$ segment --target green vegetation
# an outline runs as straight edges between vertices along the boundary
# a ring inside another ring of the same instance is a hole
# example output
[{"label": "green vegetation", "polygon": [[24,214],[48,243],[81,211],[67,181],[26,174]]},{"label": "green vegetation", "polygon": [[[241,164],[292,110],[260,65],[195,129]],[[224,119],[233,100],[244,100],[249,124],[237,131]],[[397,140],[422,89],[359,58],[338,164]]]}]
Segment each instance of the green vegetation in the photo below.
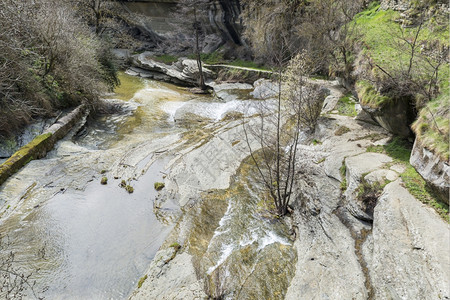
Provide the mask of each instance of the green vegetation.
[{"label": "green vegetation", "polygon": [[146,276],[141,277],[138,282],[138,288],[141,288],[143,284],[148,277],[148,275],[144,275]]},{"label": "green vegetation", "polygon": [[400,175],[405,185],[405,186],[412,195],[423,203],[433,207],[438,214],[449,223],[449,208],[447,204],[440,202],[431,189],[427,185],[425,181],[415,169],[410,165],[409,161],[411,153],[411,145],[407,142],[398,138],[394,138],[391,142],[384,146],[377,146],[376,148],[372,148],[369,150],[376,150],[373,152],[383,152],[393,158],[396,163],[400,163],[406,167],[406,171]]},{"label": "green vegetation", "polygon": [[102,185],[106,185],[108,181],[108,178],[106,177],[102,177],[101,179],[101,183]]},{"label": "green vegetation", "polygon": [[[220,64],[224,62],[225,61],[223,55],[224,54],[219,51],[216,51],[211,53],[205,54],[207,53],[201,53],[200,55],[201,61],[207,64]],[[187,57],[191,59],[196,59],[196,58],[195,54],[192,54]]]},{"label": "green vegetation", "polygon": [[371,145],[367,147],[366,151],[369,152],[380,153],[384,153],[385,151],[383,146],[381,145]]},{"label": "green vegetation", "polygon": [[314,163],[319,164],[325,161],[326,160],[325,156],[324,158],[322,158],[316,162]]},{"label": "green vegetation", "polygon": [[346,169],[345,160],[344,160],[340,169],[339,169],[341,176],[342,180],[340,186],[341,191],[344,192],[347,188],[346,171]]},{"label": "green vegetation", "polygon": [[181,245],[177,242],[172,243],[169,247],[171,247],[175,249],[175,251],[179,251],[181,249]]},{"label": "green vegetation", "polygon": [[312,141],[313,146],[314,145],[321,145],[322,143],[320,140],[314,139]]},{"label": "green vegetation", "polygon": [[340,115],[355,117],[357,114],[355,107],[355,102],[352,98],[352,94],[350,93],[340,98],[337,104],[336,108],[338,111]]},{"label": "green vegetation", "polygon": [[449,161],[449,138],[450,134],[449,125],[450,116],[449,103],[449,90],[447,87],[444,92],[436,99],[426,104],[426,105],[419,113],[418,119],[414,122],[412,127],[417,139],[422,145],[426,145],[427,149],[432,151],[439,156],[444,161]]},{"label": "green vegetation", "polygon": [[120,185],[119,186],[123,188],[126,188],[127,185],[125,180],[122,179]]},{"label": "green vegetation", "polygon": [[393,100],[389,97],[381,95],[377,92],[373,85],[367,81],[363,80],[361,80],[356,83],[356,90],[358,94],[358,98],[360,99],[361,104],[374,108],[383,107],[381,106],[385,105],[389,103]]},{"label": "green vegetation", "polygon": [[177,61],[179,57],[166,54],[162,54],[164,55],[159,55],[152,57],[152,59],[158,62],[164,63],[167,64],[171,64]]},{"label": "green vegetation", "polygon": [[257,70],[262,71],[271,71],[271,69],[265,66],[260,64],[253,61],[249,61],[241,60],[237,59],[237,60],[226,62],[225,64],[239,67],[248,68]]},{"label": "green vegetation", "polygon": [[358,193],[357,195],[357,199],[364,204],[366,213],[373,215],[373,210],[376,204],[378,199],[381,195],[384,187],[389,182],[384,182],[382,183],[378,182],[370,183],[365,180],[363,175],[360,180],[360,184],[357,189]]},{"label": "green vegetation", "polygon": [[155,182],[154,185],[155,190],[159,191],[163,189],[165,186],[165,184],[161,182]]},{"label": "green vegetation", "polygon": [[[2,86],[0,90],[0,136],[7,137],[16,133],[34,119],[51,115],[63,109],[85,103],[94,108],[98,105],[100,97],[117,84],[116,69],[110,43],[97,32],[93,32],[89,15],[94,9],[81,10],[82,1],[68,1],[46,0],[27,1],[3,0],[0,3],[0,27],[2,31],[0,38],[0,82]],[[103,11],[97,11],[102,20],[97,20],[97,29],[104,25],[104,19],[108,18]],[[47,16],[42,18],[35,16]]]},{"label": "green vegetation", "polygon": [[4,182],[8,177],[32,160],[43,157],[53,144],[53,136],[51,133],[47,133],[38,136],[29,143],[21,148],[15,153],[6,161],[0,165],[0,184]]},{"label": "green vegetation", "polygon": [[348,127],[344,126],[340,126],[335,132],[335,135],[338,136],[344,135],[344,134],[349,132],[351,131]]},{"label": "green vegetation", "polygon": [[[253,69],[261,71],[269,71],[271,69],[259,63],[252,61],[238,59],[232,60],[225,59],[223,55],[220,51],[216,51],[208,54],[202,53],[200,56],[203,63],[211,65],[221,64],[240,67]],[[196,59],[195,55],[193,53],[187,57],[191,59]]]},{"label": "green vegetation", "polygon": [[108,171],[104,169],[102,170],[101,170],[100,174],[104,174]]}]

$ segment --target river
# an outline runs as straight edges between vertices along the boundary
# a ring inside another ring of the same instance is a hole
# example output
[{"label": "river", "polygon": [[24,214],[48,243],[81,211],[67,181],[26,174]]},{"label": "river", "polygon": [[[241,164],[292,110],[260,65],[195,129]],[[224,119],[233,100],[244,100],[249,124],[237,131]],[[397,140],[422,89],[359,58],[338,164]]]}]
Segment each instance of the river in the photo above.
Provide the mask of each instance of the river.
[{"label": "river", "polygon": [[[71,135],[62,140],[46,158],[31,162],[0,188],[0,204],[2,208],[0,223],[0,235],[10,242],[2,248],[2,256],[11,251],[15,252],[16,267],[25,274],[33,273],[31,277],[36,283],[35,291],[48,299],[123,299],[131,292],[173,225],[180,211],[177,201],[166,203],[162,214],[155,215],[154,204],[157,194],[153,186],[155,182],[163,181],[166,165],[172,154],[158,155],[157,150],[177,143],[185,132],[194,125],[190,124],[178,125],[173,121],[176,110],[188,102],[203,103],[208,107],[216,105],[212,96],[197,96],[173,85],[148,80],[121,74],[122,85],[108,98],[114,98],[117,103],[126,102],[124,108],[117,113],[89,119],[82,135]],[[119,186],[122,180],[134,188],[134,192],[130,194]],[[100,179],[104,176],[108,178],[108,185],[100,185]],[[203,109],[208,115],[212,110]]]}]

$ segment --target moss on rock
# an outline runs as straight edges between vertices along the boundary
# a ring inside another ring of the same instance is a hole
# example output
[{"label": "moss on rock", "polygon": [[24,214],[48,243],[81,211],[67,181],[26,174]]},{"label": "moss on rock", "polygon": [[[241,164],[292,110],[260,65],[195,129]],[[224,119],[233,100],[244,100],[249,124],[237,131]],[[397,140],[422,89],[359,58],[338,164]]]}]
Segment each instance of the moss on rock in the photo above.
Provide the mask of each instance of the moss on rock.
[{"label": "moss on rock", "polygon": [[48,133],[37,136],[29,143],[21,148],[14,154],[5,162],[0,166],[0,184],[7,180],[7,178],[16,172],[25,165],[32,160],[44,157],[49,150],[53,147],[55,141],[54,141],[52,133]]},{"label": "moss on rock", "polygon": [[417,120],[413,123],[412,128],[417,138],[423,146],[437,155],[444,161],[449,161],[449,137],[450,133],[449,126],[450,120],[449,95],[449,91],[447,88],[439,97],[425,105],[425,107],[420,110]]},{"label": "moss on rock", "polygon": [[392,101],[392,99],[386,96],[384,96],[377,92],[374,86],[370,82],[363,80],[356,82],[356,90],[361,104],[373,108],[380,108]]}]

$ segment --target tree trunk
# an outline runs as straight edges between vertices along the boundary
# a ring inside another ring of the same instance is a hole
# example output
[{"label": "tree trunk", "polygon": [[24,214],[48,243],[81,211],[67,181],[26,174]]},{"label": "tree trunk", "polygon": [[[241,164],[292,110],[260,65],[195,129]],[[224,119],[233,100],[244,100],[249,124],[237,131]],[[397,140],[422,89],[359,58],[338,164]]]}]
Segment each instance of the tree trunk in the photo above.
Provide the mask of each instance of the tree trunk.
[{"label": "tree trunk", "polygon": [[199,40],[199,30],[200,30],[197,18],[196,9],[195,7],[194,9],[194,26],[196,42],[196,54],[197,64],[199,72],[199,86],[202,90],[206,90],[206,86],[205,83],[202,69],[202,65],[200,53]]}]

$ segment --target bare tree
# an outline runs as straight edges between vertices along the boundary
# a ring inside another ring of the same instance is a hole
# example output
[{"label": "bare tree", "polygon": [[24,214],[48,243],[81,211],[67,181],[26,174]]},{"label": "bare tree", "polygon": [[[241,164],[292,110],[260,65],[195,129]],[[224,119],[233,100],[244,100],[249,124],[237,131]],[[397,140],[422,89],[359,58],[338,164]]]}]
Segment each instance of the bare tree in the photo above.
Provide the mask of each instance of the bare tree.
[{"label": "bare tree", "polygon": [[393,55],[397,58],[397,64],[389,64],[368,60],[370,69],[378,69],[383,76],[377,76],[368,72],[365,77],[375,85],[379,91],[394,98],[400,98],[405,97],[415,101],[415,105],[419,109],[423,107],[425,103],[435,98],[439,93],[442,80],[439,75],[442,67],[449,62],[449,46],[437,40],[428,37],[423,37],[425,34],[425,16],[423,12],[417,18],[417,25],[412,28],[407,28],[400,23],[395,30],[389,33],[391,39],[392,51]]},{"label": "bare tree", "polygon": [[48,0],[28,0],[24,1],[2,0],[0,6],[0,75],[0,135],[8,135],[19,129],[36,117],[48,114],[59,108],[77,104],[83,101],[94,104],[102,92],[109,86],[116,84],[115,69],[107,67],[109,61],[105,47],[95,35],[90,30],[88,26],[77,17],[66,1]]},{"label": "bare tree", "polygon": [[[284,52],[278,55],[279,68],[276,77],[277,92],[275,101],[260,101],[257,125],[252,125],[244,119],[243,126],[247,144],[253,161],[258,171],[261,180],[273,201],[278,215],[283,216],[288,212],[288,208],[296,180],[296,163],[301,131],[314,128],[322,104],[319,91],[307,82],[307,77],[311,69],[306,52],[302,52],[291,60],[285,71],[282,67]],[[256,152],[249,142],[253,139],[257,141],[260,149]]]},{"label": "bare tree", "polygon": [[[205,80],[202,68],[201,53],[202,50],[200,45],[205,35],[206,28],[209,21],[207,14],[210,4],[210,0],[180,0],[177,5],[173,17],[176,21],[175,26],[175,30],[182,34],[177,36],[188,42],[193,50],[196,58],[199,75],[199,79],[198,84],[201,90],[206,90]],[[169,40],[168,42],[173,42],[173,40]]]},{"label": "bare tree", "polygon": [[7,237],[0,237],[0,297],[7,300],[12,299],[20,300],[25,298],[44,299],[42,296],[38,295],[36,288],[36,283],[31,277],[35,274],[32,272],[25,272],[20,268],[14,252],[10,250],[11,244]]}]

